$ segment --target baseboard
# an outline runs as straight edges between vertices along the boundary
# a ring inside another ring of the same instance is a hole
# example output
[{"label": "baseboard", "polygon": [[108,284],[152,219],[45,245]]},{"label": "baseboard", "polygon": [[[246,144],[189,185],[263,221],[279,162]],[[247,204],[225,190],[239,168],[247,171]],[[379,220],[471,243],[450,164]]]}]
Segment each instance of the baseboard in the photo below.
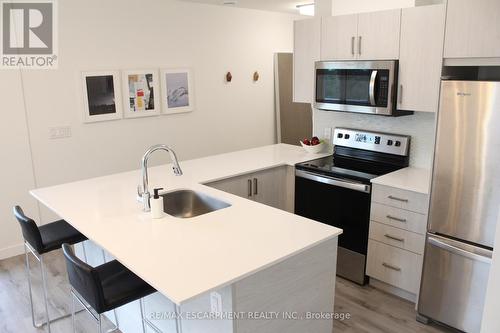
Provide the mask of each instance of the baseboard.
[{"label": "baseboard", "polygon": [[1,260],[13,257],[24,253],[24,244],[22,243],[20,244],[1,249],[0,250],[0,260]]},{"label": "baseboard", "polygon": [[370,277],[370,285],[376,288],[399,297],[407,300],[413,303],[416,303],[417,297],[417,295],[393,286],[386,283],[373,278],[374,277]]}]

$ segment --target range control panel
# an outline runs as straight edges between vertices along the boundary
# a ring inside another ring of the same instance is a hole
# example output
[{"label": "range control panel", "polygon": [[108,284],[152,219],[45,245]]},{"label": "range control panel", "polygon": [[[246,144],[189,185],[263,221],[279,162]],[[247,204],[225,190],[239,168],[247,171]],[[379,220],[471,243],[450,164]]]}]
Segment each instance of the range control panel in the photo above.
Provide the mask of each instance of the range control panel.
[{"label": "range control panel", "polygon": [[344,128],[335,128],[333,141],[334,145],[373,151],[386,153],[403,156],[407,156],[409,154],[410,140],[410,136],[394,134],[373,132]]}]

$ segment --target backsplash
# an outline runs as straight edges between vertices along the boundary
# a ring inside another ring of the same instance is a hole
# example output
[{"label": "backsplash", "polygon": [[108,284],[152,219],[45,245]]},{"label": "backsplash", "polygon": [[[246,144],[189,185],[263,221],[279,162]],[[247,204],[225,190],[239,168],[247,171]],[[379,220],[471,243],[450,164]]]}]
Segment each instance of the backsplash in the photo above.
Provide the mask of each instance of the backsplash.
[{"label": "backsplash", "polygon": [[345,127],[398,134],[411,135],[410,162],[411,166],[430,169],[434,150],[435,113],[416,112],[414,115],[399,117],[390,117],[378,116],[355,113],[351,113],[324,111],[313,109],[313,133],[320,138],[324,137],[324,128]]}]

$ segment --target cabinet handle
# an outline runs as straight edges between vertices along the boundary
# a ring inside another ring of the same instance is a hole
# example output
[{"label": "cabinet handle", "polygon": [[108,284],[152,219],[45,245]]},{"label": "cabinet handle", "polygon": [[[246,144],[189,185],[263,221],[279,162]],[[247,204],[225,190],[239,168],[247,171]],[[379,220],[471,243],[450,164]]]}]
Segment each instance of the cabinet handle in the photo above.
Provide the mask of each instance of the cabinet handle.
[{"label": "cabinet handle", "polygon": [[399,198],[400,197],[395,197],[391,195],[389,195],[388,198],[392,200],[403,202],[407,202],[406,203],[410,200],[407,199]]},{"label": "cabinet handle", "polygon": [[404,242],[405,240],[406,239],[397,237],[387,234],[385,234],[384,236],[389,239],[394,240],[400,242]]},{"label": "cabinet handle", "polygon": [[403,102],[403,86],[404,85],[400,84],[399,95],[399,103],[402,104]]},{"label": "cabinet handle", "polygon": [[259,179],[255,178],[253,180],[253,185],[254,189],[253,190],[253,194],[256,195],[258,194],[258,180]]},{"label": "cabinet handle", "polygon": [[354,57],[355,54],[355,36],[352,36],[351,41],[351,52]]},{"label": "cabinet handle", "polygon": [[248,197],[251,197],[252,195],[252,180],[250,179],[248,179]]},{"label": "cabinet handle", "polygon": [[397,272],[401,271],[401,268],[399,267],[394,266],[384,262],[385,263],[382,263],[383,266],[387,268],[391,269],[395,271],[399,271]]},{"label": "cabinet handle", "polygon": [[362,36],[359,36],[358,39],[358,54],[361,55],[362,53]]},{"label": "cabinet handle", "polygon": [[407,219],[405,219],[394,217],[390,215],[385,216],[388,218],[386,219],[394,220],[399,222],[406,223],[407,221]]}]

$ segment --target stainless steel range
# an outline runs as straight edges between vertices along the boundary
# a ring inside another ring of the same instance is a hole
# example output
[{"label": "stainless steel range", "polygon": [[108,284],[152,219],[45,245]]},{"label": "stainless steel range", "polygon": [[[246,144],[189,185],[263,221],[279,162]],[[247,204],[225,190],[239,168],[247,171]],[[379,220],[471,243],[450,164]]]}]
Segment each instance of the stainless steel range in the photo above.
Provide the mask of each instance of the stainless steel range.
[{"label": "stainless steel range", "polygon": [[295,213],[308,218],[343,229],[343,233],[339,238],[337,270],[338,275],[364,285],[368,280],[365,272],[370,214],[371,192],[371,185],[370,180],[381,175],[406,167],[409,162],[410,140],[409,136],[342,128],[336,128],[334,134],[334,152],[333,156],[323,158],[296,165]]}]

